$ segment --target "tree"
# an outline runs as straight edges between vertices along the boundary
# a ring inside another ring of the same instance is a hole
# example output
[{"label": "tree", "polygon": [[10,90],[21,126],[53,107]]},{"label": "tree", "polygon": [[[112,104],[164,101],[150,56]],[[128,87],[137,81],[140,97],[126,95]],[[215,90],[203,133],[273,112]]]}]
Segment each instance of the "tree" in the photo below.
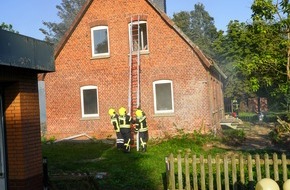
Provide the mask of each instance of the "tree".
[{"label": "tree", "polygon": [[214,20],[205,9],[204,5],[200,3],[194,5],[194,10],[193,10],[189,12],[185,11],[182,11],[173,15],[173,20],[178,27],[201,49],[202,49],[204,53],[205,53],[211,57],[214,57],[215,55],[213,51],[212,44],[214,40],[218,37],[218,33],[216,28],[214,24]]},{"label": "tree", "polygon": [[61,5],[57,5],[56,7],[58,10],[58,16],[61,20],[61,22],[60,23],[48,22],[43,22],[43,25],[47,27],[49,29],[48,30],[41,28],[40,27],[40,31],[45,35],[45,40],[52,43],[57,44],[58,42],[68,29],[72,23],[75,17],[78,13],[82,7],[86,0],[62,0],[62,1]]},{"label": "tree", "polygon": [[227,32],[226,34],[220,32],[218,38],[214,41],[213,46],[216,53],[216,59],[219,63],[222,69],[228,77],[224,84],[225,88],[224,96],[227,98],[242,99],[252,96],[255,96],[248,82],[246,82],[246,76],[243,75],[237,66],[240,60],[243,60],[245,54],[249,53],[248,45],[251,40],[248,36],[247,24],[236,21],[231,21],[228,25]]},{"label": "tree", "polygon": [[276,0],[278,1],[255,0],[252,6],[253,14],[252,16],[254,21],[259,22],[265,22],[274,25],[275,23],[277,30],[278,30],[280,35],[283,35],[283,42],[282,42],[286,47],[287,54],[286,55],[284,59],[284,65],[286,65],[285,73],[286,73],[287,78],[287,82],[280,84],[284,90],[284,99],[286,102],[286,106],[288,110],[289,113],[290,109],[290,73],[290,7],[289,0]]},{"label": "tree", "polygon": [[0,29],[5,30],[16,33],[20,33],[19,32],[14,30],[12,25],[11,24],[7,24],[3,22],[2,23],[0,26]]},{"label": "tree", "polygon": [[253,12],[252,19],[253,17],[254,22],[263,22],[271,24],[275,24],[280,34],[285,34],[285,37],[287,37],[287,53],[286,74],[289,80],[290,78],[290,7],[289,0],[276,0],[275,2],[270,0],[255,0],[251,8]]},{"label": "tree", "polygon": [[187,36],[191,38],[191,31],[190,24],[191,22],[190,13],[186,11],[182,11],[178,13],[174,13],[173,15],[173,19],[172,19],[175,23]]},{"label": "tree", "polygon": [[[225,96],[228,97],[237,97],[242,99],[248,96],[257,96],[270,97],[280,101],[289,101],[288,95],[289,97],[289,79],[287,76],[287,52],[289,52],[289,39],[287,39],[286,24],[277,18],[282,18],[282,16],[278,17],[272,17],[271,13],[273,13],[275,9],[264,1],[260,0],[256,0],[253,4],[252,8],[254,12],[252,16],[253,20],[252,23],[239,23],[239,21],[231,21],[228,26],[227,33],[224,35],[219,35],[219,37],[214,43],[214,48],[217,53],[217,57],[228,78],[226,83]],[[257,14],[258,12],[262,14]]]}]

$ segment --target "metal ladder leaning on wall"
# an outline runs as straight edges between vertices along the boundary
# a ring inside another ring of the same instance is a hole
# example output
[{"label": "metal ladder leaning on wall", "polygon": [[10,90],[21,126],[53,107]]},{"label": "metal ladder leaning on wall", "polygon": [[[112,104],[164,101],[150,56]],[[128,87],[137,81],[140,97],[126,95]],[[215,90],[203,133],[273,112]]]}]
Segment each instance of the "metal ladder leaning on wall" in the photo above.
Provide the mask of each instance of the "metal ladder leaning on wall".
[{"label": "metal ladder leaning on wall", "polygon": [[[128,102],[128,109],[130,112],[131,116],[134,116],[135,112],[134,112],[140,105],[140,34],[139,36],[140,30],[140,16],[138,15],[134,15],[136,16],[131,16],[131,20],[129,28],[130,37],[129,41],[130,45],[129,64],[129,81]],[[139,151],[139,142],[140,141],[136,140],[136,143],[137,151]],[[139,132],[137,132],[137,139],[139,138]],[[134,132],[132,132],[132,136],[134,136]]]}]

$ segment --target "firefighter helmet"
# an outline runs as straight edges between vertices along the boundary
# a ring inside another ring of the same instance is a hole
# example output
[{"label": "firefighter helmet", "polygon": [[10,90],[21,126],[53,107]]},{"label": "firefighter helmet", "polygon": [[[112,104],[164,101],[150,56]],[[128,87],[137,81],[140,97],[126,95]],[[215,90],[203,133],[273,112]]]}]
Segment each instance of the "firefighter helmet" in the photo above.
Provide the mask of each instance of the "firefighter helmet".
[{"label": "firefighter helmet", "polygon": [[123,107],[122,106],[119,110],[119,114],[122,116],[124,116],[126,113],[126,109]]},{"label": "firefighter helmet", "polygon": [[137,117],[141,117],[143,114],[142,110],[138,109],[137,108],[136,115]]},{"label": "firefighter helmet", "polygon": [[285,181],[283,185],[283,190],[290,189],[290,179],[289,179]]},{"label": "firefighter helmet", "polygon": [[115,114],[115,110],[112,108],[110,108],[108,112],[110,116],[113,116]]},{"label": "firefighter helmet", "polygon": [[278,190],[280,189],[278,185],[273,179],[268,178],[264,178],[258,182],[256,186],[255,190],[263,190],[265,189]]}]

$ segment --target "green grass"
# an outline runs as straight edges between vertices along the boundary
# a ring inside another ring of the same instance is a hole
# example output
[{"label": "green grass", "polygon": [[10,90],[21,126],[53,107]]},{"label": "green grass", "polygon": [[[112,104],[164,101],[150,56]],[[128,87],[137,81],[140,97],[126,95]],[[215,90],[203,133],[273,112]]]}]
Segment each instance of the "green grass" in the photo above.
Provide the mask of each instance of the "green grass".
[{"label": "green grass", "polygon": [[[99,142],[61,142],[57,143],[43,144],[43,156],[48,158],[48,162],[49,182],[51,190],[94,190],[98,189],[103,190],[161,190],[165,189],[165,157],[172,153],[176,156],[180,149],[183,158],[186,151],[190,150],[192,154],[207,156],[209,154],[213,156],[217,154],[222,154],[228,151],[214,146],[217,142],[224,139],[217,139],[210,135],[202,135],[198,133],[188,135],[184,134],[178,137],[167,139],[160,141],[155,140],[148,143],[148,150],[146,153],[138,152],[133,148],[130,153],[124,153],[112,145]],[[271,153],[273,150],[260,150],[260,152],[252,151],[247,151],[243,152],[244,154]],[[104,172],[107,174],[102,180],[95,177],[98,172]],[[71,173],[78,174],[88,174],[83,177],[74,177]],[[232,139],[236,133],[229,133]],[[205,144],[210,144],[210,147],[205,146]],[[236,138],[240,138],[239,133]]]},{"label": "green grass", "polygon": [[[48,158],[48,169],[51,187],[52,190],[57,189],[97,189],[96,186],[100,189],[121,190],[125,189],[136,190],[160,190],[164,189],[165,171],[165,157],[171,153],[176,154],[181,149],[183,154],[189,148],[193,154],[203,154],[203,155],[220,153],[225,152],[225,150],[214,148],[209,151],[204,150],[202,146],[204,143],[215,140],[213,137],[196,134],[194,135],[184,135],[178,138],[173,138],[169,140],[158,142],[152,141],[148,143],[148,150],[146,153],[138,152],[134,149],[129,153],[124,153],[121,151],[116,149],[115,146],[98,142],[72,143],[67,142],[47,144],[43,144],[43,156]],[[61,175],[59,176],[73,173],[85,173],[89,174],[93,177],[87,177],[78,182],[74,179],[69,177],[65,180],[58,180],[56,175]],[[94,176],[98,173],[96,172],[105,172],[108,174],[102,179],[95,179]]]}]

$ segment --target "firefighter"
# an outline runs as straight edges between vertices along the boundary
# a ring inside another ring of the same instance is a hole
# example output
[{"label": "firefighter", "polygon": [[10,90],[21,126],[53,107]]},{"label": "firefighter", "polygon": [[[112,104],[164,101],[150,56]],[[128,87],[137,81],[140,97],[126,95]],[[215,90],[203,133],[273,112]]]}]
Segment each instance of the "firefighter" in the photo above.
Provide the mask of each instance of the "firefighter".
[{"label": "firefighter", "polygon": [[146,152],[147,148],[148,134],[148,129],[147,125],[146,116],[144,112],[140,109],[137,109],[136,112],[135,130],[137,132],[139,132],[139,143],[143,152]]},{"label": "firefighter", "polygon": [[120,131],[119,115],[117,114],[116,113],[114,109],[112,108],[110,109],[109,110],[109,114],[111,119],[111,123],[113,126],[116,133],[116,138],[117,138],[116,142],[117,146],[117,149],[122,149],[124,145],[124,140]]},{"label": "firefighter", "polygon": [[119,117],[120,127],[120,131],[124,139],[124,144],[123,148],[124,152],[130,152],[131,134],[131,125],[133,122],[132,118],[126,113],[126,109],[123,107],[122,106],[119,110]]}]

